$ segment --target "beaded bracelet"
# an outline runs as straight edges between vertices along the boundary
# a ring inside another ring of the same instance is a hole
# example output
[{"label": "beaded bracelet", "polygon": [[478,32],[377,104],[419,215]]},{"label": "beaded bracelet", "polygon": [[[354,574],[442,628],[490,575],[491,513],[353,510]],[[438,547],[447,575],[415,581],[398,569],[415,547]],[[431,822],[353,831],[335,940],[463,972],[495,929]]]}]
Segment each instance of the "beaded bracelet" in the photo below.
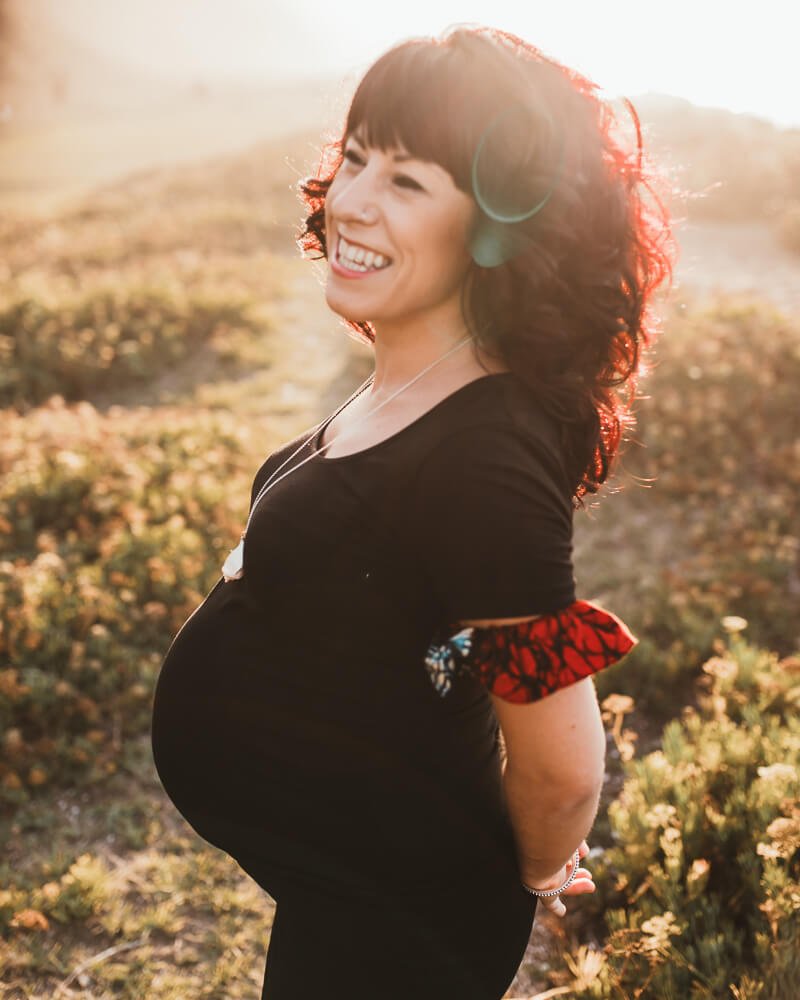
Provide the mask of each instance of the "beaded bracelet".
[{"label": "beaded bracelet", "polygon": [[573,860],[573,870],[570,876],[562,886],[553,890],[538,890],[526,885],[523,881],[522,885],[525,890],[531,894],[538,897],[550,897],[557,896],[569,887],[575,879],[577,874],[579,862],[579,852],[576,850]]}]

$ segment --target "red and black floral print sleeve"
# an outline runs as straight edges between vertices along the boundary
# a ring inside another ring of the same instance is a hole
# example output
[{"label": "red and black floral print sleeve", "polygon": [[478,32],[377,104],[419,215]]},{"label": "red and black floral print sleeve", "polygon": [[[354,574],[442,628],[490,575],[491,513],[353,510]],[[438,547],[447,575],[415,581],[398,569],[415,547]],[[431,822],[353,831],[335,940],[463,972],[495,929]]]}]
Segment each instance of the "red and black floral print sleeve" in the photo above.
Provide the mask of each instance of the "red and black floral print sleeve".
[{"label": "red and black floral print sleeve", "polygon": [[532,702],[597,672],[621,659],[638,641],[623,622],[613,614],[590,602],[578,600],[560,611],[511,625],[469,626],[451,634],[459,623],[453,623],[436,635],[427,650],[425,661],[431,681],[440,695],[445,696],[459,675],[471,675],[480,681],[492,694],[514,703]]}]

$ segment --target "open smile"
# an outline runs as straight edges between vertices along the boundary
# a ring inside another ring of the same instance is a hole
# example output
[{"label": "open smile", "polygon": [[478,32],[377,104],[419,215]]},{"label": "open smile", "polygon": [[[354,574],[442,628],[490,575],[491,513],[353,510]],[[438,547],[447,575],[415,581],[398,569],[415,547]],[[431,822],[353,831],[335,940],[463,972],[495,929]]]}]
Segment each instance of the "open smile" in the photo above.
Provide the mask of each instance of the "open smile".
[{"label": "open smile", "polygon": [[366,274],[384,270],[392,264],[392,259],[378,251],[350,242],[340,235],[336,245],[335,262],[342,269],[354,274]]}]

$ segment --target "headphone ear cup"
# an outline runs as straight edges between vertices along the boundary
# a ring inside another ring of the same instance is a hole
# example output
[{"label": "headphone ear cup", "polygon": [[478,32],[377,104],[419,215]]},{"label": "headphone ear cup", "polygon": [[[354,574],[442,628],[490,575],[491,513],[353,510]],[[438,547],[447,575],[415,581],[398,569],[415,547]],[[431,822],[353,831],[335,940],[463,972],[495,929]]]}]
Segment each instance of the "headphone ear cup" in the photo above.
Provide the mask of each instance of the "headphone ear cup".
[{"label": "headphone ear cup", "polygon": [[476,224],[469,241],[469,251],[475,263],[484,268],[493,268],[499,266],[515,256],[523,250],[529,241],[528,237],[508,224],[494,221],[481,212],[481,216]]},{"label": "headphone ear cup", "polygon": [[[534,204],[521,210],[519,204],[508,203],[508,196],[514,194],[521,181],[531,178],[531,165],[538,154],[514,142],[517,138],[532,135],[527,110],[522,104],[514,104],[495,115],[481,135],[472,158],[471,173],[472,194],[480,211],[469,241],[469,249],[474,262],[484,268],[496,267],[511,259],[531,244],[531,237],[518,227],[539,213],[547,204],[562,174],[565,156],[565,132],[561,128],[557,164],[546,193]],[[523,113],[523,121],[504,134],[496,131],[501,121],[520,109]],[[487,143],[494,136],[496,140],[494,151],[487,147]],[[523,156],[517,155],[515,168],[514,152]],[[552,132],[552,119],[548,116]]]}]

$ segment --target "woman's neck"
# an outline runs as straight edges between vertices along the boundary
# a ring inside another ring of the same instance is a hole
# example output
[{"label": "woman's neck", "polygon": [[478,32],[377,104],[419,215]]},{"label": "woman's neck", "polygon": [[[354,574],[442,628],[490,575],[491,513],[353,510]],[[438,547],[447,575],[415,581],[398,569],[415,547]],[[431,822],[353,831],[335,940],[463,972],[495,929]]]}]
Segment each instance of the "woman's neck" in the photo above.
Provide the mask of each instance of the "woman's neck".
[{"label": "woman's neck", "polygon": [[376,337],[374,344],[375,374],[372,385],[367,391],[376,403],[398,390],[430,365],[430,370],[419,379],[419,391],[424,395],[435,388],[455,388],[474,378],[479,373],[509,370],[502,361],[479,350],[465,325],[452,323],[435,327],[428,321],[405,325],[401,328],[389,323],[373,324]]}]

